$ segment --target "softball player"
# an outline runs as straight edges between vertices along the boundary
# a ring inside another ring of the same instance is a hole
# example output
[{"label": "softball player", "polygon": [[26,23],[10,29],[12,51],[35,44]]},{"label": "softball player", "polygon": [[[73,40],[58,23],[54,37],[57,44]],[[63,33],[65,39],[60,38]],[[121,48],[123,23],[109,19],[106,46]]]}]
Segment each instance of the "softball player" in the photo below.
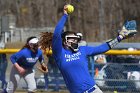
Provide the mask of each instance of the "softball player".
[{"label": "softball player", "polygon": [[[53,36],[52,43],[52,47],[53,55],[56,61],[55,61],[61,72],[65,81],[67,87],[70,92],[71,93],[103,93],[100,89],[95,83],[88,70],[88,63],[87,56],[95,55],[103,53],[111,49],[112,48],[131,33],[131,35],[134,34],[129,31],[125,29],[122,29],[118,36],[114,39],[104,43],[101,45],[96,47],[84,46],[78,46],[78,37],[76,33],[74,32],[69,31],[63,32],[63,29],[68,18],[68,14],[66,10],[67,6],[68,5],[64,6],[64,14],[56,26]],[[133,31],[136,32],[136,31],[137,30]]]},{"label": "softball player", "polygon": [[42,52],[38,47],[38,40],[39,42],[38,38],[37,38],[33,36],[34,37],[29,37],[27,40],[27,42],[23,48],[18,52],[12,55],[10,59],[13,64],[13,66],[11,70],[10,76],[10,80],[7,85],[7,88],[2,92],[7,93],[14,93],[16,89],[21,78],[25,79],[26,82],[28,87],[28,93],[34,93],[36,90],[36,84],[35,79],[34,75],[35,77],[35,72],[33,68],[34,66],[37,62],[39,60],[42,66],[46,66],[45,65],[43,62],[44,58],[43,57]]}]

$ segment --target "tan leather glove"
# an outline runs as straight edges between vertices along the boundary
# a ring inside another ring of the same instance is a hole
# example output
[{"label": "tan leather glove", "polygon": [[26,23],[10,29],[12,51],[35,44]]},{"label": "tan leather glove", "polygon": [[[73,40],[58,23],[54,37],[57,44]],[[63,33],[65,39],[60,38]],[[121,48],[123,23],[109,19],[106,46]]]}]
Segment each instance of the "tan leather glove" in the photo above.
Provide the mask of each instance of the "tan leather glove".
[{"label": "tan leather glove", "polygon": [[42,64],[41,64],[37,66],[38,70],[42,72],[43,73],[48,73],[48,69],[46,65],[44,63]]}]

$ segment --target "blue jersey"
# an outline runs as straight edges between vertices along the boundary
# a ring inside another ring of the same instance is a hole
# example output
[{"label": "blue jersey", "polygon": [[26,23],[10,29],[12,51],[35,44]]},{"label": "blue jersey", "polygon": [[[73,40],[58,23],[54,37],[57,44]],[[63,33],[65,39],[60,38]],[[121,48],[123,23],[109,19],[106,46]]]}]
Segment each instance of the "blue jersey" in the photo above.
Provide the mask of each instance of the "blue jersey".
[{"label": "blue jersey", "polygon": [[53,55],[60,70],[62,74],[65,81],[67,87],[71,93],[82,93],[86,90],[94,86],[95,85],[95,81],[93,79],[90,75],[90,74],[88,70],[88,63],[87,56],[91,55],[95,55],[98,54],[103,53],[109,50],[110,48],[107,43],[105,43],[101,45],[96,47],[84,46],[79,47],[79,48],[78,52],[74,53],[71,51],[63,48],[62,44],[62,40],[61,36],[63,29],[68,17],[68,15],[64,14],[56,26],[53,37],[53,40],[52,45]]},{"label": "blue jersey", "polygon": [[17,63],[22,67],[28,69],[29,68],[33,68],[33,67],[39,59],[40,62],[43,62],[44,58],[43,57],[42,52],[39,48],[38,51],[35,53],[30,50],[31,49],[25,48],[23,49],[18,52],[14,54],[10,57],[11,61],[13,64]]}]

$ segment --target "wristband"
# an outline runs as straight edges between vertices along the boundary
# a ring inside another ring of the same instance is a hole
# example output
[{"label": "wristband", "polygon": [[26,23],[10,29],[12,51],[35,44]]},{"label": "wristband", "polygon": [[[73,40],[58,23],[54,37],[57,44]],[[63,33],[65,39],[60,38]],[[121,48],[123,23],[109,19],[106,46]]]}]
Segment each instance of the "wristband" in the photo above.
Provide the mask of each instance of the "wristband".
[{"label": "wristband", "polygon": [[107,43],[109,46],[111,48],[115,47],[122,39],[120,36],[120,34],[118,37],[114,39],[107,42]]}]

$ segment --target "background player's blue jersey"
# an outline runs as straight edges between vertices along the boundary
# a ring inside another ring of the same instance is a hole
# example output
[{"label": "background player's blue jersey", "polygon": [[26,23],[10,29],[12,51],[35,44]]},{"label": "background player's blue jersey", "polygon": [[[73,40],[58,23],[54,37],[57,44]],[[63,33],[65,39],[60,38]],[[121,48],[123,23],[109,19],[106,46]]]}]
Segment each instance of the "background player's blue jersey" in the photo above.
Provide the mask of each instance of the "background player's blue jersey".
[{"label": "background player's blue jersey", "polygon": [[74,53],[71,51],[63,48],[62,44],[62,40],[61,36],[63,29],[68,17],[68,15],[64,14],[58,23],[56,27],[54,32],[52,45],[53,55],[60,70],[62,74],[68,89],[69,89],[71,93],[82,93],[86,90],[94,86],[95,85],[95,81],[93,79],[90,75],[88,69],[88,63],[87,56],[92,55],[94,55],[102,53],[108,51],[110,49],[107,43],[105,43],[97,47],[93,47],[83,46],[79,47],[79,51],[75,53]]},{"label": "background player's blue jersey", "polygon": [[44,58],[43,57],[42,52],[39,48],[36,53],[35,53],[30,50],[31,49],[25,48],[23,49],[18,52],[14,54],[10,57],[11,61],[13,64],[18,63],[21,67],[26,68],[33,68],[33,67],[39,59],[40,62],[43,62]]}]

